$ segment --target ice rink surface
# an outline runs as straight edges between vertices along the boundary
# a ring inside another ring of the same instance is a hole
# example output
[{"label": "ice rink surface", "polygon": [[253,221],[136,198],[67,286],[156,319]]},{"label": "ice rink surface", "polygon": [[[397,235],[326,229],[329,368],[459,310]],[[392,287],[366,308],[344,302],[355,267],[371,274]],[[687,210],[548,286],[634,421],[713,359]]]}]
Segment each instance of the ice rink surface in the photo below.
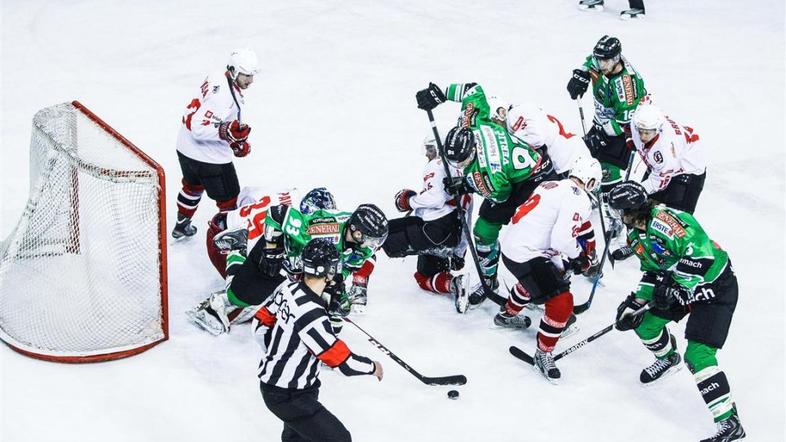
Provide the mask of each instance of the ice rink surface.
[{"label": "ice rink surface", "polygon": [[[252,47],[261,56],[262,71],[246,94],[245,120],[251,127],[252,155],[235,161],[242,184],[307,190],[320,184],[329,187],[344,210],[372,201],[394,217],[393,194],[402,187],[418,188],[424,160],[419,145],[429,130],[425,113],[415,107],[414,93],[429,83],[476,82],[512,102],[537,102],[579,134],[578,111],[564,88],[571,74],[604,33],[620,37],[624,54],[641,73],[657,104],[679,123],[693,126],[711,152],[706,184],[696,215],[710,235],[729,252],[740,282],[740,297],[729,338],[719,354],[750,441],[784,441],[784,4],[778,0],[752,2],[700,0],[651,2],[646,19],[622,23],[616,15],[628,2],[608,0],[605,13],[580,12],[573,1],[299,1],[281,2],[65,1],[2,1],[0,184],[0,238],[12,231],[26,203],[31,119],[36,110],[57,103],[78,99],[166,167],[169,228],[173,225],[180,176],[174,144],[182,113],[208,72],[222,69],[231,48]],[[383,361],[386,378],[380,383],[371,377],[349,378],[323,371],[321,401],[346,424],[356,441],[692,441],[715,433],[712,421],[687,368],[649,389],[639,386],[638,373],[652,358],[633,333],[613,332],[559,362],[564,381],[556,387],[506,352],[511,344],[534,350],[536,326],[523,333],[489,329],[496,307],[489,303],[460,317],[449,300],[420,291],[412,278],[416,259],[392,261],[382,256],[370,282],[368,313],[356,321],[425,376],[465,373],[469,380],[457,402],[446,399],[448,388],[425,386],[384,356],[348,325],[341,335],[355,352]],[[246,325],[216,339],[188,324],[183,313],[223,283],[206,258],[202,234],[216,207],[205,198],[194,220],[201,233],[190,241],[169,245],[170,340],[135,358],[92,365],[65,365],[32,360],[0,345],[0,440],[7,442],[70,441],[276,441],[282,425],[263,405],[255,373],[260,353]],[[612,322],[617,304],[634,288],[640,274],[633,259],[607,271],[592,308],[579,318],[582,331],[560,343],[558,351]],[[456,117],[458,105],[449,102],[434,110],[443,137]],[[578,303],[586,300],[591,284],[577,277],[572,288]],[[684,352],[683,324],[672,327]],[[585,112],[591,115],[592,99],[584,97]]]}]

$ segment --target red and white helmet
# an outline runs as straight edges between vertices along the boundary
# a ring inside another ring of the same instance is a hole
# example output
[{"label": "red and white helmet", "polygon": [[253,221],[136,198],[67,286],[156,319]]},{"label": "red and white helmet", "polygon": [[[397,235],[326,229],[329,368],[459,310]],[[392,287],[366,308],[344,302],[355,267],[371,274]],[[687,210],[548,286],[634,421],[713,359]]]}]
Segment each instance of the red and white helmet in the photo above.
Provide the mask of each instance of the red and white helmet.
[{"label": "red and white helmet", "polygon": [[487,100],[489,107],[490,118],[495,121],[501,124],[505,125],[507,121],[507,114],[511,107],[510,103],[498,97],[494,96],[489,96]]},{"label": "red and white helmet", "polygon": [[244,49],[236,49],[231,52],[229,60],[227,64],[227,69],[232,77],[232,79],[237,79],[238,74],[242,74],[252,76],[257,74],[260,70],[256,53],[252,50],[243,48]]}]

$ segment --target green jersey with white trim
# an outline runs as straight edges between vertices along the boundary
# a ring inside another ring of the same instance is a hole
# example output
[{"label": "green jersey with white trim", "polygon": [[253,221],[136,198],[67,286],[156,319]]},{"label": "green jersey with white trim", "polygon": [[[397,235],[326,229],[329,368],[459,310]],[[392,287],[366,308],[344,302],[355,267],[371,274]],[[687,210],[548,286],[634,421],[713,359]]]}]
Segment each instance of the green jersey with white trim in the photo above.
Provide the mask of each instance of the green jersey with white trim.
[{"label": "green jersey with white trim", "polygon": [[[682,286],[688,289],[688,298],[679,300],[682,305],[704,300],[706,292],[700,288],[717,280],[729,263],[729,256],[717,243],[710,239],[694,217],[686,212],[659,205],[652,208],[650,220],[645,231],[632,228],[628,235],[628,240],[635,254],[640,259],[641,270],[654,274],[666,271],[670,272],[672,279]],[[654,286],[653,279],[644,277],[639,285],[636,296],[648,300],[652,299]]]},{"label": "green jersey with white trim", "polygon": [[629,62],[621,56],[622,70],[618,73],[607,76],[602,73],[598,62],[593,55],[589,55],[581,67],[588,71],[592,80],[592,90],[594,98],[595,110],[594,123],[602,127],[607,135],[612,136],[624,134],[623,126],[629,124],[631,118],[639,103],[647,94],[643,79]]},{"label": "green jersey with white trim", "polygon": [[313,238],[327,238],[334,242],[342,258],[342,267],[345,278],[352,272],[357,271],[374,253],[373,249],[355,244],[345,243],[346,231],[351,213],[334,210],[319,209],[310,214],[306,215],[294,208],[288,207],[282,223],[277,222],[272,216],[265,217],[265,225],[282,232],[284,237],[284,246],[288,259],[295,264],[296,268],[300,269],[300,256],[305,245]]},{"label": "green jersey with white trim", "polygon": [[485,198],[498,203],[506,201],[510,196],[514,184],[527,180],[541,173],[548,173],[552,168],[550,160],[544,158],[534,149],[523,141],[513,141],[505,127],[491,120],[489,105],[483,88],[475,83],[449,84],[446,91],[446,96],[449,100],[461,103],[462,113],[459,124],[472,130],[476,140],[476,156],[472,163],[462,170],[475,191]]}]

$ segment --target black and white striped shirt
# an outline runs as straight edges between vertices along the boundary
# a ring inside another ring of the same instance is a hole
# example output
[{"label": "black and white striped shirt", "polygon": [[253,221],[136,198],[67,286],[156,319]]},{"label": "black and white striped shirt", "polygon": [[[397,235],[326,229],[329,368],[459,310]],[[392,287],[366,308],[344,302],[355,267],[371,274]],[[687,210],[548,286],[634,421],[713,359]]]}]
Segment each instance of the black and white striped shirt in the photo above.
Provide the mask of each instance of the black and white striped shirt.
[{"label": "black and white striped shirt", "polygon": [[[317,381],[319,373],[319,360],[331,367],[336,367],[345,375],[350,376],[368,374],[373,374],[375,366],[370,359],[353,354],[344,342],[336,337],[329,321],[324,301],[302,282],[282,283],[269,301],[256,313],[256,319],[263,325],[271,328],[266,353],[259,364],[258,377],[263,383],[286,389],[304,389],[313,386]],[[255,333],[266,333],[263,327],[259,327]]]}]

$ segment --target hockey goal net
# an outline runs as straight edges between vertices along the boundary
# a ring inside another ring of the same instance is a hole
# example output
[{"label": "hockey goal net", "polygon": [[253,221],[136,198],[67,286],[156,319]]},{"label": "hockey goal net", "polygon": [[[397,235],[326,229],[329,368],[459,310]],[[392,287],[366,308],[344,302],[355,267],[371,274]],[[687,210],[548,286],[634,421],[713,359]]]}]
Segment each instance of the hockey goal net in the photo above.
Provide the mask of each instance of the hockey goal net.
[{"label": "hockey goal net", "polygon": [[33,118],[30,152],[30,186],[28,203],[16,227],[0,246],[0,338],[17,351],[42,359],[65,362],[90,362],[116,359],[139,353],[168,338],[167,310],[165,198],[164,172],[160,166],[81,104],[76,101],[42,109]]}]

